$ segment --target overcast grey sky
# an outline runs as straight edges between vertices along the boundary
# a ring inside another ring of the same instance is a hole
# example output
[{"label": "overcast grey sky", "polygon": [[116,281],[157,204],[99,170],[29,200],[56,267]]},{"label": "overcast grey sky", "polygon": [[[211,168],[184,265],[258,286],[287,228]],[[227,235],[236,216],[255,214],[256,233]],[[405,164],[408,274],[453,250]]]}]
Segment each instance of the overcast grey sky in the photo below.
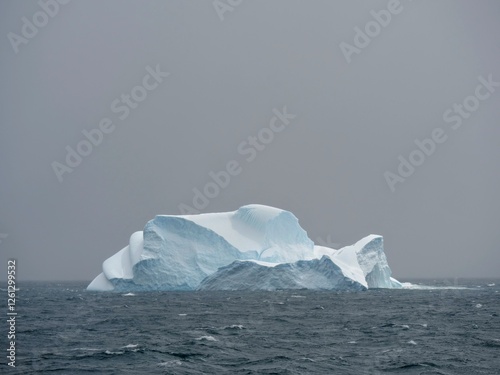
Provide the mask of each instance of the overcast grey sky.
[{"label": "overcast grey sky", "polygon": [[[292,211],[312,239],[348,245],[371,233],[383,234],[389,263],[396,277],[500,277],[500,176],[498,170],[500,158],[500,86],[500,3],[496,1],[359,1],[254,0],[186,1],[74,0],[65,5],[44,0],[46,11],[35,1],[1,1],[0,6],[0,252],[2,280],[6,279],[6,259],[16,257],[21,280],[90,280],[100,272],[102,261],[127,245],[129,236],[157,214],[179,214],[179,204],[193,207],[194,188],[202,191],[212,179],[208,173],[225,170],[229,161],[237,161],[240,172],[209,201],[203,212],[230,211],[249,203],[267,204]],[[270,129],[270,120],[285,109],[290,118],[272,123],[280,132]],[[88,156],[66,160],[68,149],[78,150]],[[94,135],[92,151],[82,130]],[[415,163],[400,167],[400,156]],[[419,151],[418,140],[427,153]]]}]

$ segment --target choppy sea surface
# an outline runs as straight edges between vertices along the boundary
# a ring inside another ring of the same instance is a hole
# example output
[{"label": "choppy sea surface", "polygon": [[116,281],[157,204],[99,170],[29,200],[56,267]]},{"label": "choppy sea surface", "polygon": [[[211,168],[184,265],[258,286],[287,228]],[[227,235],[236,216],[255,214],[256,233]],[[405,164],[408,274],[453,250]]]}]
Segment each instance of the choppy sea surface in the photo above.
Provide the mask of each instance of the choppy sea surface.
[{"label": "choppy sea surface", "polygon": [[[426,284],[430,288],[395,290],[371,290],[363,292],[341,292],[300,290],[268,292],[155,292],[128,294],[86,292],[87,283],[19,283],[16,304],[16,369],[9,367],[5,354],[0,360],[0,373],[39,374],[349,374],[448,374],[500,374],[500,280],[410,280],[414,284]],[[6,318],[2,330],[3,353],[8,351]],[[1,285],[6,308],[7,303],[6,286]]]}]

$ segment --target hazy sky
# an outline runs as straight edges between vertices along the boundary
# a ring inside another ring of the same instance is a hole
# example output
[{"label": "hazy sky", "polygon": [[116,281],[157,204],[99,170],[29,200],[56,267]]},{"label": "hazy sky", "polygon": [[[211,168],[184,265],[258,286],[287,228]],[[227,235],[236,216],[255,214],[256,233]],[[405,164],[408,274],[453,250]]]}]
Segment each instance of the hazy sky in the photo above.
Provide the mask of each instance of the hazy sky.
[{"label": "hazy sky", "polygon": [[[18,276],[26,280],[90,280],[101,272],[102,261],[127,245],[129,236],[157,214],[178,214],[180,203],[193,207],[194,188],[202,191],[212,179],[208,173],[225,170],[229,161],[237,161],[241,171],[203,207],[202,212],[230,211],[249,203],[267,204],[292,211],[313,240],[348,245],[371,233],[383,234],[389,263],[396,277],[500,277],[500,173],[500,83],[500,3],[496,1],[355,1],[258,0],[178,1],[74,0],[65,5],[46,0],[46,11],[35,1],[0,1],[0,252],[2,281],[6,279],[6,259],[18,258]],[[282,120],[269,122],[284,109],[290,118]],[[84,131],[98,144],[90,150]],[[69,156],[68,147],[87,156]]]}]

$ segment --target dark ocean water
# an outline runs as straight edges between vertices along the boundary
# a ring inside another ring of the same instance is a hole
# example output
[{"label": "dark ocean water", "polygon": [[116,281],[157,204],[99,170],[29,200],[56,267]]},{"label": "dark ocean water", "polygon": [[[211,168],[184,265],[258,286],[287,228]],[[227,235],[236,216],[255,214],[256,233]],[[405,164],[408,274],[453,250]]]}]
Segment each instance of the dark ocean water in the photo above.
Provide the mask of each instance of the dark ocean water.
[{"label": "dark ocean water", "polygon": [[[464,286],[470,289],[396,290],[374,290],[354,293],[298,290],[271,292],[159,292],[134,294],[86,292],[84,283],[20,283],[17,294],[16,349],[16,369],[8,368],[4,354],[0,363],[0,373],[39,374],[351,374],[500,374],[500,280],[420,281],[425,284],[457,287]],[[3,353],[7,352],[6,321],[2,331]],[[4,284],[2,294],[7,302]]]}]

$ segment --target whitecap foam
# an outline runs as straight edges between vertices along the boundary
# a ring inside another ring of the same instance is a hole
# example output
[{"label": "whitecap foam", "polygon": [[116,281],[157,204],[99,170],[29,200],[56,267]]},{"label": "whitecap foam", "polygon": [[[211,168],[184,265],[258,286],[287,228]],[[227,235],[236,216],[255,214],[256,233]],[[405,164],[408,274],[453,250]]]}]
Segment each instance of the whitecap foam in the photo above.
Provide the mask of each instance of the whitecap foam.
[{"label": "whitecap foam", "polygon": [[413,345],[417,345],[417,343],[415,341],[411,340],[406,343]]},{"label": "whitecap foam", "polygon": [[122,296],[135,296],[135,294],[133,293],[125,293],[127,294],[122,294]]},{"label": "whitecap foam", "polygon": [[461,286],[433,286],[417,284],[413,284],[408,282],[404,282],[402,283],[403,289],[410,290],[446,290],[450,289],[459,290],[470,290],[475,289],[477,288],[473,288]]},{"label": "whitecap foam", "polygon": [[107,350],[106,349],[105,354],[112,355],[120,355],[125,353],[122,351],[114,352]]},{"label": "whitecap foam", "polygon": [[200,341],[219,341],[212,336],[202,336],[200,337],[195,339],[195,340]]},{"label": "whitecap foam", "polygon": [[226,330],[231,329],[238,329],[240,330],[245,329],[247,328],[240,324],[234,324],[229,326],[225,326],[222,328]]},{"label": "whitecap foam", "polygon": [[128,344],[128,345],[121,347],[124,348],[135,348],[139,345],[137,344]]},{"label": "whitecap foam", "polygon": [[171,367],[183,365],[181,364],[183,363],[179,360],[171,360],[173,361],[162,362],[157,364],[157,366],[164,367]]}]

